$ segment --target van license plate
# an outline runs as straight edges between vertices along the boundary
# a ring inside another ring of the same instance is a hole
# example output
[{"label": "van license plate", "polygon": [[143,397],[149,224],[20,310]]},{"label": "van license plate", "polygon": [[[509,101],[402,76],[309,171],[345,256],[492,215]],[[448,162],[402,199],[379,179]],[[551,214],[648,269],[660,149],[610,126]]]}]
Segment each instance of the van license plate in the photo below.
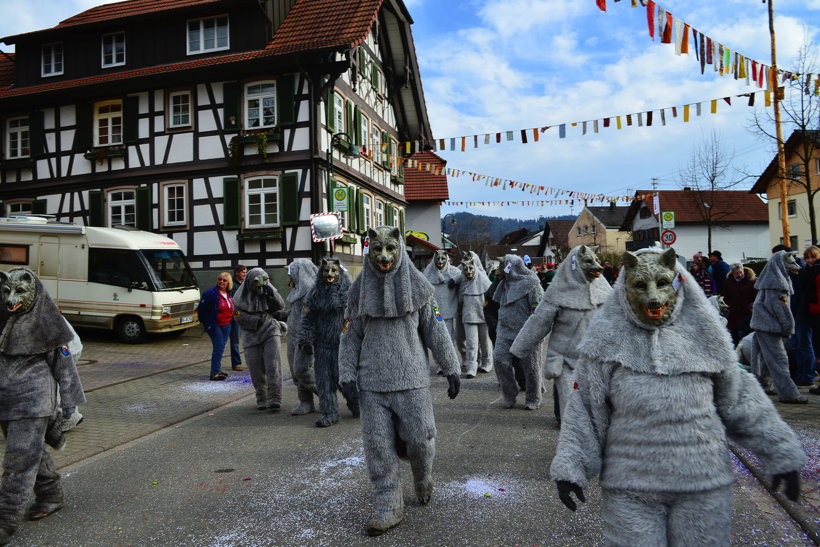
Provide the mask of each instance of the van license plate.
[{"label": "van license plate", "polygon": [[193,321],[193,317],[192,316],[188,316],[186,317],[181,317],[179,323],[180,321],[180,324],[190,323]]}]

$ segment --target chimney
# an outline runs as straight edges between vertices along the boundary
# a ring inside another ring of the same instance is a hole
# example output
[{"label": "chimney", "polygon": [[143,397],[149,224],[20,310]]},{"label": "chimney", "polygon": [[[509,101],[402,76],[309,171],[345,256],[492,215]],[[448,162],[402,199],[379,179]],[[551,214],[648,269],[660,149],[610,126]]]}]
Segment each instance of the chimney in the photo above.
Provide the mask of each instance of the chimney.
[{"label": "chimney", "polygon": [[683,191],[691,191],[692,189],[692,188],[687,186],[683,188]]}]

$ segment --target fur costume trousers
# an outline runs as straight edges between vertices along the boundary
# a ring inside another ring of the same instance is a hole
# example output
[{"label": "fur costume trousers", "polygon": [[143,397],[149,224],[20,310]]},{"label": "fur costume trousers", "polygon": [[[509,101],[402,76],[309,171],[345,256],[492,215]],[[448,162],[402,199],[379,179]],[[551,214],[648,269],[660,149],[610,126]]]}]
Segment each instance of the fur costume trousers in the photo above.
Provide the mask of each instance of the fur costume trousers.
[{"label": "fur costume trousers", "polygon": [[484,372],[490,372],[493,368],[493,348],[486,323],[464,323],[466,346],[466,356],[465,360],[466,374],[475,376],[479,368]]},{"label": "fur costume trousers", "polygon": [[433,484],[432,470],[435,453],[435,440],[437,433],[434,420],[432,398],[428,387],[394,392],[383,392],[361,391],[360,396],[362,432],[366,460],[370,479],[375,491],[375,506],[380,518],[388,519],[403,512],[403,501],[400,480],[399,457],[406,454],[410,461],[416,495],[421,499],[424,495],[429,499]]},{"label": "fur costume trousers", "polygon": [[[292,379],[297,389],[298,401],[313,404],[313,394],[317,392],[316,382],[314,368],[314,356],[307,354],[299,348],[296,341],[297,337],[289,327],[287,338],[287,356]],[[290,328],[290,320],[288,324]]]},{"label": "fur costume trousers", "polygon": [[753,362],[759,363],[759,378],[763,380],[770,377],[780,400],[792,400],[798,398],[800,394],[796,385],[790,376],[787,352],[785,348],[785,343],[787,339],[778,334],[759,331],[754,333],[753,342]]},{"label": "fur costume trousers", "polygon": [[280,405],[282,398],[282,388],[283,380],[280,353],[281,339],[279,335],[268,337],[263,343],[250,346],[244,345],[247,364],[255,391],[257,407],[268,407],[273,404]]},{"label": "fur costume trousers", "polygon": [[0,422],[0,426],[6,439],[6,447],[3,462],[3,475],[0,487],[0,526],[12,533],[24,517],[32,490],[37,503],[50,504],[60,504],[63,500],[63,493],[59,475],[45,446],[44,439],[49,417],[21,419]]},{"label": "fur costume trousers", "polygon": [[[322,416],[328,418],[335,423],[338,419],[338,399],[337,394],[339,383],[338,344],[330,346],[320,345],[315,346],[314,365],[316,384]],[[346,400],[347,405],[351,412],[355,416],[359,415],[358,400]]]},{"label": "fur costume trousers", "polygon": [[685,494],[657,492],[642,492],[602,488],[602,511],[606,544],[611,546],[652,547],[661,545],[676,546],[692,546],[696,545],[725,546],[730,544],[732,497],[732,486],[725,486],[703,492]]},{"label": "fur costume trousers", "polygon": [[519,384],[517,380],[513,360],[516,360],[525,379],[526,384],[525,393],[525,406],[537,408],[541,405],[542,391],[542,376],[540,364],[539,352],[531,352],[523,358],[517,358],[509,351],[514,339],[507,337],[498,337],[493,352],[493,360],[496,373],[501,389],[503,400],[503,405],[508,408],[514,407],[519,388]]}]

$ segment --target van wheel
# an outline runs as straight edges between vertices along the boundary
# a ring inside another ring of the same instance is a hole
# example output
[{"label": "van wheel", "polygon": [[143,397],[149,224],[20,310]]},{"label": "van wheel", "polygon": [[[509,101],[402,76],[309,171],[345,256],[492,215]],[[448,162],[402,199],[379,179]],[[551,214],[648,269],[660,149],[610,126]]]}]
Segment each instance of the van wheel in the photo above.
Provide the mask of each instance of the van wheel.
[{"label": "van wheel", "polygon": [[141,342],[145,337],[146,332],[143,323],[139,318],[133,317],[123,317],[116,322],[115,333],[118,339],[122,342],[132,344]]}]

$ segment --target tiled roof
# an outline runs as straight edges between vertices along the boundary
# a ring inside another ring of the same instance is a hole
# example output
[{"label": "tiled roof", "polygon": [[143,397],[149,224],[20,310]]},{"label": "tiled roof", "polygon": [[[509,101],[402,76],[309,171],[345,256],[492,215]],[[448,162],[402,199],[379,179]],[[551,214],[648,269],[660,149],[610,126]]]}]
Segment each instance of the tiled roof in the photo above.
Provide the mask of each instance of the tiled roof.
[{"label": "tiled roof", "polygon": [[[126,0],[126,1],[107,4],[94,7],[61,21],[58,25],[46,30],[53,30],[107,21],[115,19],[119,20],[134,16],[167,11],[198,5],[215,4],[224,0]],[[17,38],[42,31],[38,30],[31,33],[27,33],[10,36],[0,39],[7,43],[14,43]]]},{"label": "tiled roof", "polygon": [[404,178],[405,183],[404,192],[407,201],[429,200],[444,201],[449,199],[446,174],[437,175],[427,170],[423,165],[428,164],[445,167],[446,161],[431,151],[416,152],[411,158],[420,162],[421,170],[414,168],[408,168],[405,165]]},{"label": "tiled roof", "polygon": [[14,82],[14,72],[15,68],[14,57],[14,53],[8,53],[6,54],[0,54],[0,91],[10,89]]},{"label": "tiled roof", "polygon": [[[768,188],[771,183],[777,176],[778,165],[776,153],[770,163],[750,190],[750,193],[760,194],[764,194],[768,192]],[[797,147],[802,141],[801,137],[804,135],[803,131],[794,131],[786,141],[784,145],[786,161],[788,163],[791,156]],[[805,135],[814,140],[814,144],[810,146],[810,150],[816,152],[820,151],[820,131],[816,130],[807,130]]]},{"label": "tiled roof", "polygon": [[[660,211],[674,211],[676,224],[694,223],[701,224],[705,223],[703,212],[703,202],[709,203],[713,210],[712,215],[713,222],[726,223],[768,223],[768,207],[758,196],[745,190],[731,191],[727,190],[711,192],[707,191],[700,192],[692,190],[637,190],[635,196],[650,196],[655,193],[659,194]],[[636,200],[631,204],[621,229],[631,229],[632,220],[639,210],[641,200]]]},{"label": "tiled roof", "polygon": [[562,247],[569,247],[569,233],[576,220],[549,220],[549,225],[554,245]]},{"label": "tiled roof", "polygon": [[298,0],[288,14],[267,48],[277,54],[293,53],[298,51],[334,49],[342,47],[351,48],[357,46],[365,40],[382,4],[383,0],[335,0],[331,2],[324,0]]},{"label": "tiled roof", "polygon": [[593,215],[607,228],[616,227],[620,227],[629,209],[629,206],[588,206],[587,209]]}]

